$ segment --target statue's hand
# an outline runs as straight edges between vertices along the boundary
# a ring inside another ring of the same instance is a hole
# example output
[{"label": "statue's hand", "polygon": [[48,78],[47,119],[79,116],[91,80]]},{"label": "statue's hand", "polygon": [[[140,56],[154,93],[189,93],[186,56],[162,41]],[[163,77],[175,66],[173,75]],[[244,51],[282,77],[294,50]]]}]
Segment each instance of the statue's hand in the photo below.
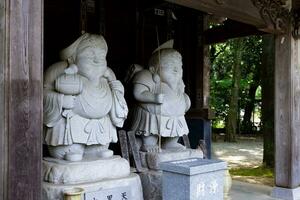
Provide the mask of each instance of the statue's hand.
[{"label": "statue's hand", "polygon": [[164,100],[165,94],[156,94],[155,97],[155,102],[159,104],[162,104]]},{"label": "statue's hand", "polygon": [[110,82],[111,81],[117,80],[116,79],[116,77],[113,71],[109,68],[107,68],[107,69],[103,76]]},{"label": "statue's hand", "polygon": [[62,107],[65,109],[70,109],[74,108],[74,107],[76,96],[70,95],[64,95],[63,99],[63,103]]}]

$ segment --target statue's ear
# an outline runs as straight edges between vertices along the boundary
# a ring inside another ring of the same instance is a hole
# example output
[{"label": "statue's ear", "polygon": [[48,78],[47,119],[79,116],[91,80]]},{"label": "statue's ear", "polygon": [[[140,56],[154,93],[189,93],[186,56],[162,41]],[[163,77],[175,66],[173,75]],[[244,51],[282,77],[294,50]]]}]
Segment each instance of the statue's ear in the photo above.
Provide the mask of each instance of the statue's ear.
[{"label": "statue's ear", "polygon": [[149,70],[152,74],[156,73],[156,68],[153,66],[149,66]]},{"label": "statue's ear", "polygon": [[69,65],[70,65],[75,63],[74,57],[72,56],[68,58],[67,57],[67,61]]},{"label": "statue's ear", "polygon": [[152,76],[153,81],[156,83],[160,83],[161,81],[160,76],[156,73],[155,72]]}]

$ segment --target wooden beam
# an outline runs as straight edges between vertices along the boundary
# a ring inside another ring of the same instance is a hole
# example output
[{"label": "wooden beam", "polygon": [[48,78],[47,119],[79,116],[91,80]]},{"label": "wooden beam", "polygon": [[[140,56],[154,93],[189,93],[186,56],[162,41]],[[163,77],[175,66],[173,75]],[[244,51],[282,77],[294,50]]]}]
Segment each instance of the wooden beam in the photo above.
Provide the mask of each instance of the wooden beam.
[{"label": "wooden beam", "polygon": [[300,7],[300,0],[293,0],[292,3],[293,10],[294,9],[299,9]]},{"label": "wooden beam", "polygon": [[0,38],[0,114],[0,143],[1,153],[0,161],[1,167],[0,176],[1,182],[0,189],[1,195],[0,199],[22,199],[41,200],[41,186],[42,178],[41,174],[42,148],[42,75],[43,72],[42,67],[42,52],[43,7],[42,0],[0,0],[0,17],[1,21]]},{"label": "wooden beam", "polygon": [[229,18],[233,20],[252,25],[259,28],[265,28],[265,23],[260,14],[258,9],[254,6],[251,0],[225,0],[227,1],[221,0],[165,0],[168,2],[181,5],[187,7],[202,11],[207,13]]},{"label": "wooden beam", "polygon": [[210,44],[224,42],[229,39],[247,36],[252,35],[260,35],[265,34],[264,32],[260,31],[255,27],[254,26],[230,20],[226,20],[225,24],[214,28],[209,29],[204,32],[205,44]]},{"label": "wooden beam", "polygon": [[159,8],[167,5],[168,3],[162,0],[143,0],[139,2],[139,5],[140,9],[145,10],[150,10],[155,8]]}]

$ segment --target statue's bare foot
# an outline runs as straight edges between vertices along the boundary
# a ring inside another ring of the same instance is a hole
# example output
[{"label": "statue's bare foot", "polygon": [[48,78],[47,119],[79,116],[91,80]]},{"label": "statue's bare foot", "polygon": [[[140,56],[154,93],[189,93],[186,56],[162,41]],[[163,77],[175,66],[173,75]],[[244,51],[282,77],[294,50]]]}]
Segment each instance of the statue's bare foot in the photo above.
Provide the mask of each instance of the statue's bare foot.
[{"label": "statue's bare foot", "polygon": [[83,157],[83,153],[66,153],[64,157],[65,160],[73,162],[80,161],[81,161]]},{"label": "statue's bare foot", "polygon": [[96,159],[103,158],[108,158],[113,156],[113,151],[109,149],[108,150],[108,145],[88,145],[90,146],[86,146],[85,151],[85,157],[90,158]]},{"label": "statue's bare foot", "polygon": [[147,145],[143,144],[141,147],[141,151],[151,153],[156,153],[160,152],[160,150],[158,146],[156,145]]},{"label": "statue's bare foot", "polygon": [[108,158],[113,156],[113,151],[108,149],[103,149],[105,150],[102,150],[97,153],[98,157],[103,158]]},{"label": "statue's bare foot", "polygon": [[171,150],[177,150],[175,151],[185,150],[186,148],[186,147],[176,142],[166,142],[162,144],[162,149]]}]

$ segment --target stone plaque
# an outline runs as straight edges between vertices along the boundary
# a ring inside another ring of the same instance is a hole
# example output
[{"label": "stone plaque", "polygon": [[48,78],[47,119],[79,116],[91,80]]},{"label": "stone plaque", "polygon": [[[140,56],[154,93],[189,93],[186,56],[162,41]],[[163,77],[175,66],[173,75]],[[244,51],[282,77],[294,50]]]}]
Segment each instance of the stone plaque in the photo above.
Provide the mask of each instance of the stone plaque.
[{"label": "stone plaque", "polygon": [[128,187],[121,187],[112,189],[108,189],[91,192],[88,192],[84,194],[84,200],[133,200],[133,197],[131,196],[130,187],[126,186]]}]

